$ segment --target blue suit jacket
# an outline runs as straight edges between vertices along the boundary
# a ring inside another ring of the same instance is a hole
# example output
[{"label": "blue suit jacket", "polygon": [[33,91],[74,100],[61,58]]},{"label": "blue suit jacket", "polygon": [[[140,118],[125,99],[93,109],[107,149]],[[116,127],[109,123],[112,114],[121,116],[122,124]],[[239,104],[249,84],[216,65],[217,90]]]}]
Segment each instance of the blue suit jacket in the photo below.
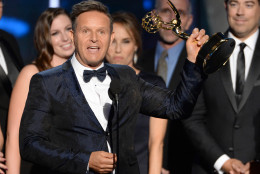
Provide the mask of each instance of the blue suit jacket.
[{"label": "blue suit jacket", "polygon": [[[82,92],[71,64],[70,60],[62,65],[52,69],[38,73],[32,77],[28,97],[21,122],[20,131],[20,150],[22,158],[41,166],[41,170],[37,173],[86,173],[88,163],[91,152],[96,151],[107,150],[106,140],[108,138],[87,102]],[[127,66],[105,64],[108,72],[112,80],[116,78],[120,80],[121,90],[119,94],[119,158],[120,163],[119,168],[120,173],[128,174],[139,173],[137,161],[134,149],[134,128],[136,119],[139,112],[148,115],[153,115],[159,117],[173,119],[180,119],[190,115],[195,103],[205,77],[199,67],[187,61],[182,74],[183,79],[175,92],[160,88],[146,82],[137,76],[133,70]],[[111,121],[112,137],[116,136],[116,117],[110,116]],[[113,148],[117,144],[115,138],[113,140]]]}]

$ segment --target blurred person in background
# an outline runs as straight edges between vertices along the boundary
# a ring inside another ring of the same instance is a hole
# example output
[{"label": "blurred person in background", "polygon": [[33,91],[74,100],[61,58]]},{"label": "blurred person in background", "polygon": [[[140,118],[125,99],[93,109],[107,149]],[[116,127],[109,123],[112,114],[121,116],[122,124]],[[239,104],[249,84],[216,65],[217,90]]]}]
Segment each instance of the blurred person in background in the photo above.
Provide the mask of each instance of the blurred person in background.
[{"label": "blurred person in background", "polygon": [[[8,112],[10,96],[17,77],[23,65],[22,57],[21,57],[18,44],[15,38],[10,34],[5,31],[0,29],[0,123],[3,136],[4,138],[6,134],[6,124]],[[4,1],[0,0],[0,18],[1,20],[3,9],[3,2]]]},{"label": "blurred person in background", "polygon": [[[132,13],[122,11],[112,14],[113,24],[114,39],[111,44],[106,55],[106,59],[109,63],[114,64],[118,64],[127,65],[131,67],[136,73],[140,77],[146,81],[153,84],[158,86],[165,87],[165,84],[162,78],[158,76],[140,70],[136,65],[137,60],[140,55],[142,50],[142,46],[141,29],[140,23]],[[139,170],[141,174],[147,174],[149,170],[149,174],[159,174],[161,170],[162,164],[163,142],[166,129],[167,121],[166,119],[155,118],[146,116],[142,114],[138,115],[135,128],[135,134],[134,138],[135,150],[138,160]]]},{"label": "blurred person in background", "polygon": [[[20,50],[17,42],[15,38],[10,34],[5,31],[0,29],[0,173],[4,173],[5,168],[6,170],[4,154],[5,149],[5,145],[6,129],[8,112],[10,97],[11,97],[11,93],[17,77],[18,77],[19,72],[23,66],[23,62],[22,58],[20,54]],[[3,10],[3,5],[4,5],[2,0],[0,0],[0,19],[2,18]]]},{"label": "blurred person in background", "polygon": [[[8,117],[7,135],[6,150],[6,164],[9,169],[5,172],[8,174],[20,174],[21,159],[19,149],[19,131],[20,123],[21,119],[28,93],[29,89],[29,84],[32,76],[37,73],[57,66],[62,64],[69,58],[70,58],[74,51],[74,45],[69,35],[70,31],[72,28],[72,23],[68,14],[64,9],[60,8],[49,8],[43,12],[38,19],[35,27],[34,36],[34,40],[35,46],[38,52],[38,57],[30,64],[24,67],[19,75],[19,76],[13,90],[10,103],[10,107]],[[27,173],[29,169],[23,169],[23,164],[21,169],[25,170],[25,174]],[[32,171],[33,174],[33,168]]]},{"label": "blurred person in background", "polygon": [[[151,72],[155,73],[160,76],[165,80],[166,87],[172,90],[176,89],[177,86],[180,81],[181,77],[181,73],[187,54],[185,45],[185,41],[177,36],[170,30],[159,29],[159,38],[155,47],[151,49],[143,51],[145,52],[138,61],[138,65],[146,72]],[[169,120],[168,122],[164,145],[163,162],[163,168],[169,172],[162,171],[166,173],[183,174],[190,174],[191,170],[191,166],[193,155],[193,149],[186,133],[180,121],[173,121]],[[190,27],[193,21],[192,8],[190,0],[170,0],[174,5],[180,14],[182,30],[187,31]],[[176,17],[174,12],[168,4],[168,0],[155,0],[155,12],[160,16],[162,21],[169,22]],[[162,60],[166,60],[166,67],[163,67]]]},{"label": "blurred person in background", "polygon": [[260,168],[256,169],[255,167],[259,167],[260,153],[260,109],[259,105],[260,99],[260,41],[259,31],[260,11],[260,0],[224,0],[229,28],[226,33],[226,36],[233,38],[236,42],[235,48],[226,65],[207,79],[203,89],[191,117],[183,122],[192,141],[197,151],[195,160],[193,164],[192,174],[228,173],[233,174],[248,173],[252,174],[255,173],[259,174]]}]

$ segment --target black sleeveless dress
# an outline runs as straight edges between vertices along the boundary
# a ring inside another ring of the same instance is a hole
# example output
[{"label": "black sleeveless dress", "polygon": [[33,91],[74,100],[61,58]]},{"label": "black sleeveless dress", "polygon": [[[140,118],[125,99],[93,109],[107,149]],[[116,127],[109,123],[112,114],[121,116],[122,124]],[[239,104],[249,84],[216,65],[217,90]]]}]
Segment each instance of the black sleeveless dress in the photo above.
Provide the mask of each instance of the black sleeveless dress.
[{"label": "black sleeveless dress", "polygon": [[[140,174],[148,174],[149,160],[149,151],[148,147],[149,135],[149,125],[150,117],[146,115],[140,114],[139,114],[137,118],[135,132],[135,149],[137,157],[139,168]],[[140,77],[147,82],[148,82],[155,85],[166,88],[165,83],[162,78],[156,75],[149,73],[147,73],[142,71],[137,75]]]}]

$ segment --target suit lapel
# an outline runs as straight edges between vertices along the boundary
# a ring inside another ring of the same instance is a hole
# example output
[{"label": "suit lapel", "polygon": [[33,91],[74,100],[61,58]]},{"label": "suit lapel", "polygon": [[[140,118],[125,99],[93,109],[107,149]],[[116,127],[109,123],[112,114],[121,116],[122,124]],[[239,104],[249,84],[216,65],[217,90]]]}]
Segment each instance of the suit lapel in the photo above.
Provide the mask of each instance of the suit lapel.
[{"label": "suit lapel", "polygon": [[240,111],[246,102],[246,101],[252,90],[254,86],[255,82],[260,74],[260,40],[260,36],[258,36],[258,38],[255,49],[249,71],[248,76],[246,80],[246,81],[243,93],[239,107],[239,111]]},{"label": "suit lapel", "polygon": [[[85,114],[99,127],[103,130],[103,129],[89,105],[85,98],[83,93],[81,89],[76,76],[73,68],[71,64],[70,60],[69,60],[63,64],[63,74],[64,80],[66,83],[71,93],[75,99],[77,103],[81,106],[83,106],[79,109],[85,110],[83,111],[88,114]],[[115,70],[115,69],[108,64],[104,64],[107,68],[108,73],[112,80],[116,78],[120,80],[118,73]],[[114,125],[116,120],[114,116],[115,115],[114,112],[111,112],[109,116],[110,118],[111,116],[113,117],[108,119],[113,123],[111,124]],[[115,103],[113,101],[113,106],[111,107],[115,107]],[[119,102],[120,100],[120,93],[119,95]],[[114,130],[114,127],[112,126],[113,128]]]},{"label": "suit lapel", "polygon": [[230,66],[229,61],[228,61],[225,66],[224,66],[219,70],[221,75],[221,79],[223,83],[225,89],[228,97],[229,97],[231,103],[233,108],[236,111],[234,112],[238,112],[238,109],[236,101],[235,94],[233,88],[231,76],[230,70]]},{"label": "suit lapel", "polygon": [[62,65],[63,71],[63,77],[69,89],[69,90],[75,99],[77,103],[81,106],[80,109],[82,109],[91,120],[99,127],[103,130],[103,129],[101,125],[97,119],[94,113],[90,107],[86,99],[85,98],[83,93],[79,84],[70,60],[69,60]]},{"label": "suit lapel", "polygon": [[[221,75],[221,79],[225,89],[228,97],[231,103],[233,108],[236,111],[234,112],[238,112],[238,108],[235,96],[235,91],[234,93],[232,82],[230,69],[230,65],[229,61],[228,61],[225,66],[222,67],[219,71]],[[228,34],[228,29],[225,33],[225,36],[229,35]]]},{"label": "suit lapel", "polygon": [[13,52],[16,51],[20,51],[18,50],[13,50],[11,45],[9,43],[4,36],[2,32],[0,32],[0,39],[1,47],[4,49],[2,49],[4,56],[8,56],[10,60],[14,64],[18,71],[22,70],[21,69],[21,62],[19,66],[19,61],[15,53]]}]

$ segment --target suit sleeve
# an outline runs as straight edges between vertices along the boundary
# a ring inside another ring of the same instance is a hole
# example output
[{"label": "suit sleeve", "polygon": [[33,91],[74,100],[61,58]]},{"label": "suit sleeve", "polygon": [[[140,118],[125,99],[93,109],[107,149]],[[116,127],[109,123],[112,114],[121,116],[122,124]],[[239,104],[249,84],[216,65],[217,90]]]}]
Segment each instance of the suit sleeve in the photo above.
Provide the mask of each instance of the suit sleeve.
[{"label": "suit sleeve", "polygon": [[153,85],[145,83],[141,83],[142,103],[141,109],[141,113],[146,115],[150,115],[161,118],[167,118],[173,120],[186,118],[186,117],[190,116],[202,87],[203,82],[206,76],[203,72],[202,68],[186,60],[182,74],[182,78],[180,83],[175,91],[171,91],[166,89],[163,89]]},{"label": "suit sleeve", "polygon": [[187,132],[187,134],[191,140],[198,153],[206,163],[213,167],[214,164],[219,157],[224,154],[224,151],[220,148],[215,140],[211,135],[209,131],[206,126],[206,117],[207,109],[206,104],[204,98],[203,91],[202,91],[198,98],[198,100],[193,111],[191,115],[188,119],[182,120],[182,122],[184,126],[184,128]]},{"label": "suit sleeve", "polygon": [[31,162],[35,164],[40,164],[50,169],[58,172],[71,173],[86,173],[88,163],[90,154],[85,152],[81,152],[75,149],[67,149],[56,145],[50,141],[49,142],[48,131],[52,125],[52,107],[48,92],[45,86],[43,78],[37,74],[31,78],[31,80],[29,93],[24,111],[21,122],[19,135],[20,151],[22,158]]}]

